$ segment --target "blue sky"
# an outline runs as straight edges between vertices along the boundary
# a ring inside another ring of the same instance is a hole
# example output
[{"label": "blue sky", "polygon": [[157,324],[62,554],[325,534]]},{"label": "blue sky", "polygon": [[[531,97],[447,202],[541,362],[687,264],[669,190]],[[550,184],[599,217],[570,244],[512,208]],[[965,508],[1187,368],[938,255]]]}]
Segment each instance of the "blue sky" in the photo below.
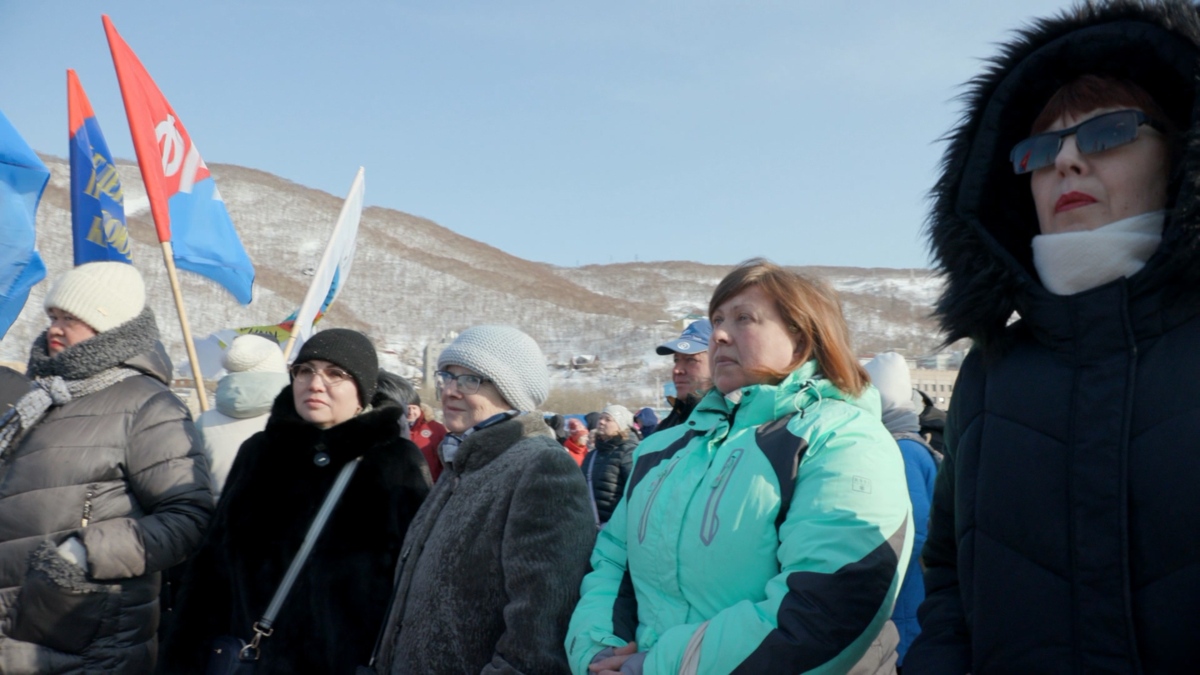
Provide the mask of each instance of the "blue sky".
[{"label": "blue sky", "polygon": [[1014,27],[1067,6],[1065,0],[788,2],[632,1],[296,2],[0,1],[0,108],[38,152],[67,156],[66,68],[77,70],[114,155],[134,157],[99,14],[108,13],[181,117],[206,161],[258,168],[301,184],[344,196],[359,165],[366,166],[366,203],[413,213],[524,258],[564,265],[653,260],[688,260],[725,265],[759,254],[785,264],[918,267],[929,265],[920,233],[942,146],[936,140],[954,124],[962,108],[954,98]]}]

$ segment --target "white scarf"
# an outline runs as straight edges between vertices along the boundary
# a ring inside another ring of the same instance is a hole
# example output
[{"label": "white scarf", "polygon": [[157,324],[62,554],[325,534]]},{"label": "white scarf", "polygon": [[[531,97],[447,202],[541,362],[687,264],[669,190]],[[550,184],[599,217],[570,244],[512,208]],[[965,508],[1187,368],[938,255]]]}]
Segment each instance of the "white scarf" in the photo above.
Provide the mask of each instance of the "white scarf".
[{"label": "white scarf", "polygon": [[1139,271],[1160,245],[1167,211],[1160,210],[1126,218],[1089,231],[1055,233],[1035,236],[1032,242],[1035,266],[1046,289],[1057,295],[1071,295],[1092,289],[1119,278],[1131,276]]}]

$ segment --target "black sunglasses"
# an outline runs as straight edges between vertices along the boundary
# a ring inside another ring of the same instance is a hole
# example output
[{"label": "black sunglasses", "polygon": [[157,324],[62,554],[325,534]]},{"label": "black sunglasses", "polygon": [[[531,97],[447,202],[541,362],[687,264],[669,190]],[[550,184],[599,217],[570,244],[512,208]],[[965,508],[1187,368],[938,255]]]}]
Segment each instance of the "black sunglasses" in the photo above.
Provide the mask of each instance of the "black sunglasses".
[{"label": "black sunglasses", "polygon": [[1014,172],[1019,175],[1031,172],[1054,164],[1065,137],[1075,135],[1077,147],[1082,154],[1093,154],[1134,142],[1138,136],[1138,128],[1145,123],[1162,133],[1162,127],[1141,111],[1133,109],[1116,111],[1100,115],[1068,128],[1039,134],[1023,140],[1015,145],[1010,154]]}]

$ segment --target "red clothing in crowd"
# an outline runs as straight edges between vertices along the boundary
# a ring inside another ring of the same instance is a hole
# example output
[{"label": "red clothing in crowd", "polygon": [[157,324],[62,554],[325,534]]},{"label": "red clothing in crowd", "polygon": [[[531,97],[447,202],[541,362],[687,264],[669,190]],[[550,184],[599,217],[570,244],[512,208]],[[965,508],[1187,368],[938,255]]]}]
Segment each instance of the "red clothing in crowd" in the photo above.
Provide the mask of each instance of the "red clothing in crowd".
[{"label": "red clothing in crowd", "polygon": [[439,422],[432,420],[427,420],[423,413],[410,427],[412,440],[417,446],[425,458],[429,467],[432,479],[436,482],[442,470],[442,463],[438,455],[437,450],[447,433],[446,428]]},{"label": "red clothing in crowd", "polygon": [[563,443],[564,446],[575,461],[581,466],[588,449],[586,443],[582,444],[578,443],[572,438],[567,438]]}]

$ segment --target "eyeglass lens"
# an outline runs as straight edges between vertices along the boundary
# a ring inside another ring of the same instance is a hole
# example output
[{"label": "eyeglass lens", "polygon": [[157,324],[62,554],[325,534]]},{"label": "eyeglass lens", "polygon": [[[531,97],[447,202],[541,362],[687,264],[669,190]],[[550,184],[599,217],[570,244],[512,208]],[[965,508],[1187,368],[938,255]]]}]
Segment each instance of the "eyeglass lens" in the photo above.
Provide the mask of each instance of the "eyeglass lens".
[{"label": "eyeglass lens", "polygon": [[339,368],[333,367],[322,370],[318,370],[304,363],[303,365],[293,366],[292,371],[292,375],[295,380],[303,382],[311,381],[315,376],[319,374],[324,382],[330,385],[334,385],[349,379],[349,374],[345,371]]},{"label": "eyeglass lens", "polygon": [[1101,115],[1069,128],[1037,135],[1024,140],[1015,146],[1010,156],[1015,174],[1022,174],[1053,165],[1062,146],[1064,138],[1074,135],[1079,153],[1092,154],[1133,142],[1137,137],[1139,126],[1147,121],[1144,114],[1135,110],[1124,110]]},{"label": "eyeglass lens", "polygon": [[467,395],[476,393],[479,389],[482,383],[482,378],[472,374],[462,374],[458,375],[445,371],[437,371],[439,389],[443,388],[453,382],[460,393]]}]

